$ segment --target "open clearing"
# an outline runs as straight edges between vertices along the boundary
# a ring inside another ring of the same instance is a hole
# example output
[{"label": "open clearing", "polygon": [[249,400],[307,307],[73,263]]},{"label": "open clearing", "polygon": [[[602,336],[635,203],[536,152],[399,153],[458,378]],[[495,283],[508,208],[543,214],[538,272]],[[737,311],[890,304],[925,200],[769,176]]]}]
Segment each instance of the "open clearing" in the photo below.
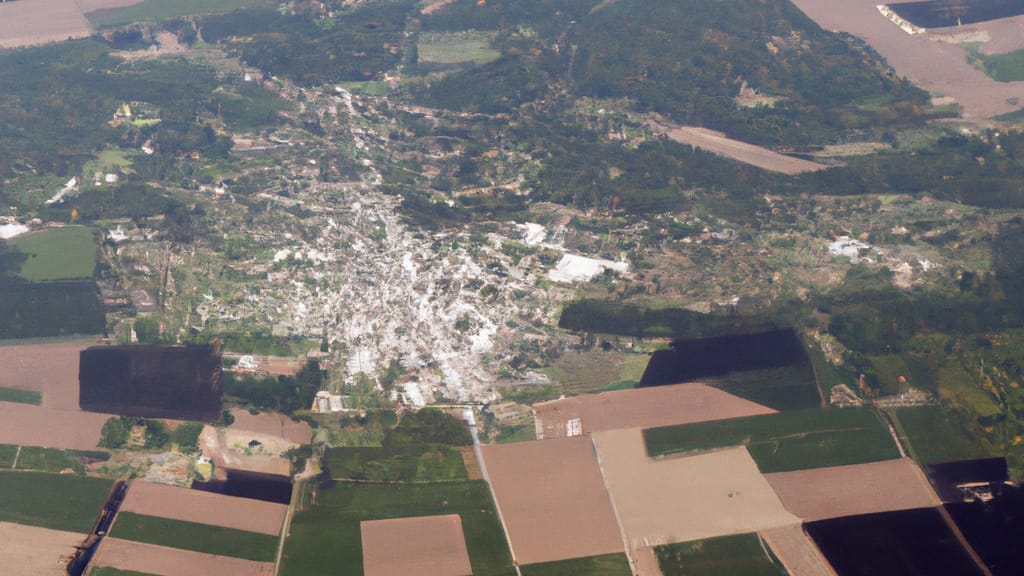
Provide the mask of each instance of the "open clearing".
[{"label": "open clearing", "polygon": [[835,572],[811,538],[804,532],[802,526],[792,525],[762,531],[761,535],[763,539],[771,548],[790,576],[835,576]]},{"label": "open clearing", "polygon": [[0,472],[0,520],[21,524],[85,534],[90,531],[102,508],[113,482],[107,479],[33,472],[5,472]]},{"label": "open clearing", "polygon": [[205,524],[272,535],[279,535],[288,506],[269,502],[227,496],[206,492],[136,480],[131,483],[120,510],[139,514]]},{"label": "open clearing", "polygon": [[27,255],[27,259],[23,263],[19,272],[20,276],[31,282],[92,278],[96,259],[95,254],[94,229],[82,226],[65,226],[22,235],[7,242],[10,246]]},{"label": "open clearing", "polygon": [[80,341],[49,344],[22,344],[0,347],[0,387],[4,387],[38,391],[43,394],[42,406],[46,408],[78,411],[78,373],[80,352],[88,346],[89,342]]},{"label": "open clearing", "polygon": [[723,133],[699,127],[671,125],[665,122],[649,120],[647,126],[656,133],[664,135],[677,142],[763,169],[788,175],[793,175],[827,169],[828,166],[802,159],[783,155],[766,148],[729,138]]},{"label": "open clearing", "polygon": [[961,106],[962,115],[968,119],[982,119],[1012,112],[1024,105],[1024,82],[1001,83],[991,79],[968,63],[963,49],[959,46],[930,38],[929,34],[910,36],[876,10],[877,0],[793,0],[794,4],[824,29],[846,32],[862,38],[884,57],[897,74],[905,77],[926,90],[954,98]]},{"label": "open clearing", "polygon": [[787,509],[807,522],[854,515],[937,506],[941,503],[930,487],[924,475],[910,459],[897,459],[881,462],[770,474],[766,478]]},{"label": "open clearing", "polygon": [[305,444],[310,442],[312,438],[312,429],[307,422],[297,422],[284,415],[274,412],[262,412],[253,416],[248,410],[235,408],[230,411],[235,421],[229,428],[233,430],[248,431],[281,438],[295,444]]},{"label": "open clearing", "polygon": [[0,549],[0,566],[3,566],[3,574],[10,576],[66,576],[66,564],[75,551],[75,547],[86,538],[83,534],[15,524],[0,521],[0,542],[4,542]]},{"label": "open clearing", "polygon": [[107,537],[103,541],[92,563],[96,566],[103,566],[152,574],[160,576],[194,576],[202,574],[214,574],[218,576],[270,576],[274,574],[274,564],[270,562],[255,562],[238,558],[233,558]]},{"label": "open clearing", "polygon": [[725,449],[695,456],[654,460],[647,457],[640,429],[594,433],[600,465],[622,528],[632,549],[751,532],[769,528],[799,523],[799,519],[786,511],[746,450],[742,448]]},{"label": "open clearing", "polygon": [[364,572],[365,576],[402,576],[413,574],[420,576],[470,576],[472,571],[463,533],[461,519],[456,513],[447,515],[401,518],[361,522],[361,526]]},{"label": "open clearing", "polygon": [[[541,440],[624,428],[664,426],[776,413],[771,409],[699,383],[692,383],[640,389],[621,390],[568,398],[535,404],[534,408]],[[574,422],[578,430],[570,429]]]},{"label": "open clearing", "polygon": [[492,485],[506,524],[514,557],[521,565],[600,555],[623,551],[622,539],[589,436],[545,441],[539,441],[481,447]]}]

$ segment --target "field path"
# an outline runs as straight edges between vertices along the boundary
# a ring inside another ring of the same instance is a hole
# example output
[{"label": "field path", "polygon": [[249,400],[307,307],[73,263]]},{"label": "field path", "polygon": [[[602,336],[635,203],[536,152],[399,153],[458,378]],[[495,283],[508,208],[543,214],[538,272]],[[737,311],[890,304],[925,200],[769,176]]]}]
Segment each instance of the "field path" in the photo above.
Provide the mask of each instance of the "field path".
[{"label": "field path", "polygon": [[761,536],[780,560],[790,576],[836,576],[835,572],[812,540],[804,532],[800,525],[792,525],[762,531]]}]

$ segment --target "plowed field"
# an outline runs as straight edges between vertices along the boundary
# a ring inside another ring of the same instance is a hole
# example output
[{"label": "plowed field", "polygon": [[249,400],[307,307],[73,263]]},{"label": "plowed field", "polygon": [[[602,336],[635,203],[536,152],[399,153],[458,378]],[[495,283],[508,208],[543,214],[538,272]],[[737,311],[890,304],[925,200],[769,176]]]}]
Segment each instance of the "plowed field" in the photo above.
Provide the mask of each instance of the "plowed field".
[{"label": "plowed field", "polygon": [[287,509],[285,505],[244,498],[239,498],[142,481],[133,481],[130,486],[121,510],[146,515],[200,523],[273,535],[279,534]]}]

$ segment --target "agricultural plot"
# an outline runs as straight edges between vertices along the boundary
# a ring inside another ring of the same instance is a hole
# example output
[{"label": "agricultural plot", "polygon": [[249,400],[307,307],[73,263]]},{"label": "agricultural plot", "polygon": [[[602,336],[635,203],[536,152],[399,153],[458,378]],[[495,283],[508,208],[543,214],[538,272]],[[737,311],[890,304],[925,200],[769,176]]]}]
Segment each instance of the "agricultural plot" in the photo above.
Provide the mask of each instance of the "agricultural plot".
[{"label": "agricultural plot", "polygon": [[770,474],[765,477],[787,510],[806,521],[813,521],[862,514],[939,506],[940,501],[931,489],[924,475],[910,459],[895,459],[881,462]]},{"label": "agricultural plot", "polygon": [[192,16],[227,13],[244,8],[273,6],[273,3],[266,0],[142,0],[120,3],[120,7],[85,10],[85,16],[91,25],[98,28],[114,26],[139,21],[155,21],[186,16]]},{"label": "agricultural plot", "polygon": [[100,441],[102,427],[110,415],[51,409],[32,405],[0,402],[0,444],[28,445],[88,451],[96,449]]},{"label": "agricultural plot", "polygon": [[66,410],[78,410],[78,372],[80,352],[88,345],[84,342],[61,342],[50,344],[19,344],[7,346],[0,346],[0,366],[4,366],[0,373],[0,387],[35,391],[42,395],[42,407]]},{"label": "agricultural plot", "polygon": [[0,476],[0,521],[4,521],[27,525],[85,534],[91,529],[102,508],[113,482],[106,479],[32,472],[17,472],[1,471]]},{"label": "agricultural plot", "polygon": [[834,571],[815,544],[799,525],[792,525],[762,531],[760,534],[764,542],[770,547],[773,554],[780,562],[790,576],[836,576]]},{"label": "agricultural plot", "polygon": [[91,280],[52,281],[38,283],[18,282],[0,282],[0,339],[29,338],[61,336],[73,334],[100,334],[106,326],[103,306],[99,298],[99,290],[95,282]]},{"label": "agricultural plot", "polygon": [[141,515],[165,518],[260,533],[275,536],[279,534],[287,511],[287,506],[269,502],[228,496],[138,480],[131,482],[120,512],[131,512]]},{"label": "agricultural plot", "polygon": [[899,454],[887,426],[872,409],[863,408],[805,410],[726,420],[644,430],[644,437],[649,455],[654,457],[716,449],[727,446],[746,446],[762,473],[781,472],[879,461],[898,458]]},{"label": "agricultural plot", "polygon": [[329,449],[326,461],[326,466],[334,479],[348,479],[384,481],[455,481],[468,479],[461,453],[456,448],[440,445],[417,445],[398,450],[381,447],[346,447]]},{"label": "agricultural plot", "polygon": [[623,553],[619,553],[558,561],[520,566],[520,571],[523,576],[575,576],[583,574],[590,576],[631,576],[632,572],[628,559]]},{"label": "agricultural plot", "polygon": [[652,123],[648,125],[657,133],[663,134],[674,141],[743,163],[763,169],[788,175],[794,175],[826,169],[826,165],[780,154],[766,148],[729,138],[725,134],[704,128],[691,126],[674,126]]},{"label": "agricultural plot", "polygon": [[640,389],[621,390],[568,398],[535,404],[534,409],[542,440],[602,431],[639,427],[665,426],[774,413],[771,409],[703,384],[691,383]]},{"label": "agricultural plot", "polygon": [[786,511],[748,453],[742,448],[725,449],[694,456],[654,460],[646,457],[641,430],[631,429],[593,434],[601,468],[628,546],[638,549],[659,545],[751,532],[769,528],[799,523],[799,519]]},{"label": "agricultural plot", "polygon": [[316,503],[312,507],[295,513],[285,545],[280,571],[282,576],[305,576],[311,574],[336,573],[356,576],[363,573],[363,556],[360,526],[363,521],[422,516],[458,514],[461,521],[473,574],[477,576],[511,576],[514,572],[511,556],[487,484],[482,481],[406,484],[338,483],[331,487],[317,490],[308,499]]},{"label": "agricultural plot", "polygon": [[117,538],[222,556],[227,556],[261,562],[273,562],[278,542],[277,537],[265,534],[185,521],[141,515],[130,512],[119,512],[110,534]]},{"label": "agricultural plot", "polygon": [[103,566],[99,567],[94,567],[88,572],[88,576],[156,576],[152,574],[140,572],[132,570],[122,570],[115,568]]},{"label": "agricultural plot", "polygon": [[751,533],[662,546],[655,549],[663,576],[714,576],[725,574],[732,576],[785,576],[786,572],[767,552],[757,534]]},{"label": "agricultural plot", "polygon": [[468,576],[473,574],[464,539],[460,517],[456,514],[440,516],[429,516],[365,521],[361,523],[361,530],[364,570],[365,576],[403,576],[407,574],[416,574],[422,576]]},{"label": "agricultural plot", "polygon": [[28,256],[21,266],[20,276],[31,282],[92,278],[96,260],[95,253],[94,229],[82,226],[66,226],[24,235],[8,241],[9,245]]},{"label": "agricultural plot", "polygon": [[514,557],[519,564],[535,564],[622,552],[624,545],[589,436],[554,440],[483,446],[482,452],[491,483],[504,518]]},{"label": "agricultural plot", "polygon": [[455,33],[421,33],[418,38],[417,49],[419,62],[438,64],[471,64],[482,65],[498,59],[502,55],[499,51],[489,47],[493,33],[469,30]]},{"label": "agricultural plot", "polygon": [[69,0],[36,0],[27,2],[22,1],[0,3],[0,48],[20,47],[88,36],[92,32],[76,3]]},{"label": "agricultural plot", "polygon": [[33,390],[27,390],[15,388],[0,387],[0,401],[5,402],[23,403],[27,404],[40,405],[42,402],[42,394]]},{"label": "agricultural plot", "polygon": [[922,406],[891,409],[889,413],[900,437],[912,457],[921,465],[928,465],[937,463],[985,458],[995,455],[992,447],[982,442],[978,437],[970,435],[964,431],[959,417],[950,408],[943,406]]},{"label": "agricultural plot", "polygon": [[31,446],[22,446],[17,456],[16,469],[21,470],[60,473],[70,470],[78,474],[85,474],[85,468],[78,456],[69,451],[53,448],[46,448]]},{"label": "agricultural plot", "polygon": [[[238,558],[234,558],[107,537],[103,541],[92,562],[95,567],[90,574],[99,574],[104,576],[141,575],[180,576],[194,576],[198,574],[215,574],[219,576],[270,576],[274,574],[274,564],[270,562],[257,562]],[[118,570],[115,572],[101,572],[100,568]]]},{"label": "agricultural plot", "polygon": [[18,446],[3,444],[0,447],[0,468],[12,468],[18,450]]},{"label": "agricultural plot", "polygon": [[22,525],[5,522],[0,522],[0,540],[3,544],[0,548],[0,563],[4,574],[15,576],[65,576],[66,572],[62,561],[70,558],[74,553],[77,545],[86,538],[83,534]]}]

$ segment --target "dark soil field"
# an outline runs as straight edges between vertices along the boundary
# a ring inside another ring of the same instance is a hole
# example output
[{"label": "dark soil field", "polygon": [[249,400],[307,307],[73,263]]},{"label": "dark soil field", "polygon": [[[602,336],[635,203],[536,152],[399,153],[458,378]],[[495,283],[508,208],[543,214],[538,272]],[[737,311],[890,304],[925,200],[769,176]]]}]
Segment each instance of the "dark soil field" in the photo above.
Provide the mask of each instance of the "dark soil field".
[{"label": "dark soil field", "polygon": [[959,502],[963,498],[956,486],[960,484],[984,482],[995,484],[1001,484],[1009,478],[1007,462],[1003,457],[990,458],[942,463],[924,467],[924,470],[940,498],[944,502]]},{"label": "dark soil field", "polygon": [[905,19],[918,26],[925,28],[937,28],[971,24],[1024,14],[1024,4],[1018,0],[926,0],[928,1],[903,2],[888,4],[891,9]]},{"label": "dark soil field", "polygon": [[937,508],[928,508],[848,517],[809,523],[804,526],[840,576],[979,576],[983,574],[946,524]]},{"label": "dark soil field", "polygon": [[273,474],[227,469],[227,481],[214,480],[209,482],[193,482],[192,489],[229,496],[252,499],[281,504],[286,504],[290,502],[292,489],[290,477]]},{"label": "dark soil field", "polygon": [[1024,490],[1018,487],[1003,486],[997,498],[987,503],[980,502],[947,504],[946,509],[971,545],[989,568],[994,576],[1018,576],[1024,573],[1024,547],[1021,547],[1020,537],[1024,532]]}]

